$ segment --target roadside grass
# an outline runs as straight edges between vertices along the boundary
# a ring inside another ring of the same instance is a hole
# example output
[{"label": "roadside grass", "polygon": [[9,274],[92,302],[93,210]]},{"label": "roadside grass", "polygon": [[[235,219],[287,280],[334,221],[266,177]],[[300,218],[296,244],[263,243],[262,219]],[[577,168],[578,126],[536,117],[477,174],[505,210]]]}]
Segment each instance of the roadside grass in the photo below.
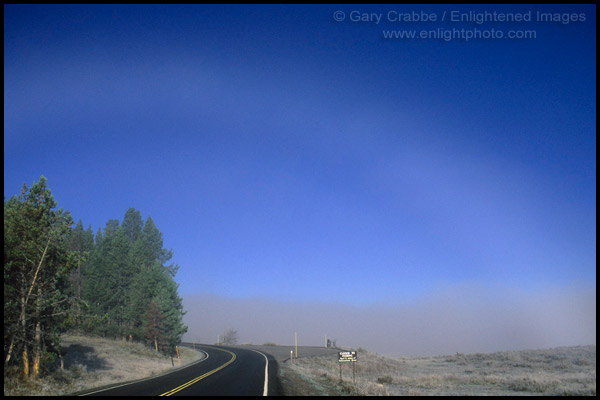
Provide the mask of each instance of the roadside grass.
[{"label": "roadside grass", "polygon": [[[130,343],[123,341],[83,335],[71,334],[63,336],[61,345],[64,365],[63,370],[58,367],[38,378],[14,378],[18,375],[5,370],[4,385],[4,395],[16,395],[20,396],[37,395],[61,395],[120,382],[145,378],[165,372],[179,366],[176,356],[172,364],[171,357],[160,354],[140,343]],[[200,353],[187,348],[179,348],[180,356],[183,365],[196,360],[200,357]]]},{"label": "roadside grass", "polygon": [[338,388],[343,394],[368,395],[568,395],[596,395],[596,346],[581,346],[541,350],[513,351],[491,353],[459,354],[435,357],[412,357],[390,358],[368,352],[359,348],[358,360],[355,364],[356,378],[356,386],[353,385],[351,363],[342,363],[342,383],[339,376],[340,366],[335,356],[300,358],[288,367],[309,381],[318,382],[321,386],[326,384]]}]

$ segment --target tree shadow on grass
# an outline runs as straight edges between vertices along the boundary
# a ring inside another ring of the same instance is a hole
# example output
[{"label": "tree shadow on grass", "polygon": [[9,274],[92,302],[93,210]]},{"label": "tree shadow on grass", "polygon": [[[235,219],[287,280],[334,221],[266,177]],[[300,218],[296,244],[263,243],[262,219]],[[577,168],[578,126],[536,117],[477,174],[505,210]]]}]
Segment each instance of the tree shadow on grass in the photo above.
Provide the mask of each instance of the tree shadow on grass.
[{"label": "tree shadow on grass", "polygon": [[105,359],[98,356],[93,347],[77,344],[72,344],[63,349],[64,368],[69,368],[74,365],[85,366],[87,370],[92,372],[109,369],[109,365]]}]

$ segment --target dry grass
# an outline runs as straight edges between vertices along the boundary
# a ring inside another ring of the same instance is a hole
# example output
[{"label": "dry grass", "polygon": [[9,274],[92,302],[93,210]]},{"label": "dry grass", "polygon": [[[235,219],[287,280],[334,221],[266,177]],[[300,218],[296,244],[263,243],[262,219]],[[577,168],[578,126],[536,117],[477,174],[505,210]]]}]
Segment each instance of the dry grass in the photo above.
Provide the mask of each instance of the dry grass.
[{"label": "dry grass", "polygon": [[[70,335],[65,335],[62,342],[64,369],[57,369],[41,378],[35,379],[10,379],[5,376],[4,383],[4,395],[62,395],[92,388],[120,382],[139,379],[159,374],[173,369],[171,358],[157,353],[141,344],[88,336]],[[199,358],[201,353],[185,348],[180,348],[180,354],[183,366]],[[176,358],[173,363],[178,366]]]},{"label": "dry grass", "polygon": [[339,364],[336,357],[313,357],[301,358],[288,367],[308,380],[340,388],[349,394],[368,395],[596,395],[596,346],[583,347],[569,347],[543,350],[514,351],[485,354],[456,354],[451,356],[431,357],[406,357],[393,359],[359,350],[356,367],[356,388],[352,383],[352,370],[351,363],[342,363],[343,383],[339,382]]}]

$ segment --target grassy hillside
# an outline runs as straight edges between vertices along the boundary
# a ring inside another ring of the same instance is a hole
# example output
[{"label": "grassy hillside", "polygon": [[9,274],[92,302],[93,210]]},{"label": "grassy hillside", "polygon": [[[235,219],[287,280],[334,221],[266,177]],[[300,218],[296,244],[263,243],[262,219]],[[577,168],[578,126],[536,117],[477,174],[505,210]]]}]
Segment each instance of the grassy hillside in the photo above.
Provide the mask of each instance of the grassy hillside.
[{"label": "grassy hillside", "polygon": [[[174,368],[170,357],[155,353],[152,349],[140,344],[95,337],[76,335],[65,335],[62,342],[64,369],[58,368],[54,371],[38,379],[4,379],[4,395],[60,395],[119,382],[139,379],[162,373]],[[200,357],[200,353],[186,348],[180,348],[180,353],[182,365],[192,362]],[[173,363],[178,367],[177,358]]]},{"label": "grassy hillside", "polygon": [[299,358],[291,365],[287,362],[282,371],[283,375],[303,380],[304,385],[295,385],[311,395],[330,394],[389,395],[596,395],[596,346],[568,347],[544,350],[512,351],[483,354],[457,354],[449,356],[389,358],[359,350],[356,367],[356,386],[352,385],[352,363],[342,363],[342,383],[339,378],[340,367],[336,356]]}]

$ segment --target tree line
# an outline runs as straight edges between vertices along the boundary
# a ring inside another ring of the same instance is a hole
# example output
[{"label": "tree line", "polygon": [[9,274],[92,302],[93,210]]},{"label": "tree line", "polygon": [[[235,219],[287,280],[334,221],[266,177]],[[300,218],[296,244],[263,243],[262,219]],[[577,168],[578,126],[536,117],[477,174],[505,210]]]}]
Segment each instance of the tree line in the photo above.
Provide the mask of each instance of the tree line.
[{"label": "tree line", "polygon": [[144,222],[139,211],[131,208],[126,211],[122,223],[112,218],[94,235],[91,225],[85,230],[81,219],[76,225],[69,212],[59,209],[43,176],[29,188],[24,184],[20,194],[4,201],[4,338],[5,372],[15,365],[26,376],[40,374],[40,369],[49,368],[60,355],[60,335],[70,329],[131,341],[141,341],[164,353],[172,353],[187,330],[181,319],[185,313],[174,277],[179,267],[170,262],[173,252],[164,248],[162,235],[149,215]]}]

